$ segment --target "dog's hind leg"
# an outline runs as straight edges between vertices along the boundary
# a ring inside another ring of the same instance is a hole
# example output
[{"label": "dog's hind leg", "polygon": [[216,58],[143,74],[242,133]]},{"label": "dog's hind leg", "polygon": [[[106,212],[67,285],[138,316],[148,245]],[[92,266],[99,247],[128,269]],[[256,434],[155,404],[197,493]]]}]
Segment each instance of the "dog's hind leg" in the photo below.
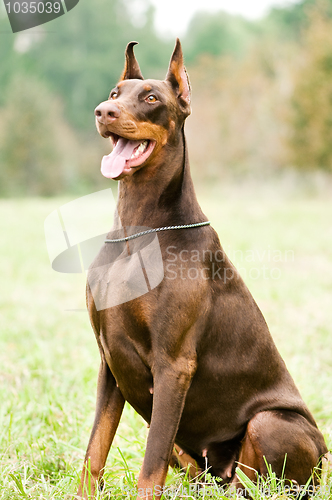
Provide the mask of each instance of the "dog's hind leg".
[{"label": "dog's hind leg", "polygon": [[81,483],[78,492],[78,497],[89,498],[94,495],[96,487],[96,483],[101,480],[108,453],[121,417],[124,404],[124,399],[105,360],[102,355],[102,359],[99,372],[97,392],[97,401],[95,419],[86,454],[81,479]]},{"label": "dog's hind leg", "polygon": [[[300,487],[305,486],[312,475],[315,468],[320,465],[321,458],[327,451],[323,436],[317,428],[301,415],[295,412],[287,410],[263,411],[255,415],[250,421],[243,441],[239,459],[239,467],[250,479],[255,481],[257,477],[256,471],[263,476],[268,476],[267,464],[271,465],[272,470],[280,479],[282,475],[285,480],[296,482]],[[236,478],[232,482],[239,484]],[[313,476],[313,483],[317,482]]]},{"label": "dog's hind leg", "polygon": [[169,465],[174,468],[179,468],[185,472],[189,471],[188,472],[190,478],[193,478],[200,474],[202,471],[195,460],[188,454],[183,451],[176,443],[170,460]]}]

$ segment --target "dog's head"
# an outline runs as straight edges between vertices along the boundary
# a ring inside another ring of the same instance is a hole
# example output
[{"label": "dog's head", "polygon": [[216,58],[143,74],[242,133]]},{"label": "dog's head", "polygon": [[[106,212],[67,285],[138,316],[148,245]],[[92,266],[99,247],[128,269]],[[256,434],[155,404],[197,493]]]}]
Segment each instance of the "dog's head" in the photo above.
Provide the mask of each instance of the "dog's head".
[{"label": "dog's head", "polygon": [[136,42],[130,42],[127,46],[125,54],[126,58],[124,71],[120,80],[117,85],[111,92],[107,101],[102,102],[95,110],[96,124],[98,131],[103,137],[111,139],[113,146],[113,152],[102,160],[102,171],[103,175],[110,178],[119,179],[132,174],[149,163],[160,161],[165,153],[165,146],[176,140],[185,119],[190,113],[190,84],[183,61],[181,42],[177,39],[165,80],[144,79],[134,53],[133,48]]}]

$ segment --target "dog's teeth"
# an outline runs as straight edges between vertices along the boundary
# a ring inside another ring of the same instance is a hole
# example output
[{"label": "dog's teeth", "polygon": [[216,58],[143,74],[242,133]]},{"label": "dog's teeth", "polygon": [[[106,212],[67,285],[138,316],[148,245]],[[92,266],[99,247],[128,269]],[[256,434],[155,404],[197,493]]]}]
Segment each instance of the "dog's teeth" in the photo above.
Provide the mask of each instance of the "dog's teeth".
[{"label": "dog's teeth", "polygon": [[148,141],[146,140],[144,140],[137,148],[133,154],[132,154],[131,158],[133,159],[138,157],[145,149],[147,145]]}]

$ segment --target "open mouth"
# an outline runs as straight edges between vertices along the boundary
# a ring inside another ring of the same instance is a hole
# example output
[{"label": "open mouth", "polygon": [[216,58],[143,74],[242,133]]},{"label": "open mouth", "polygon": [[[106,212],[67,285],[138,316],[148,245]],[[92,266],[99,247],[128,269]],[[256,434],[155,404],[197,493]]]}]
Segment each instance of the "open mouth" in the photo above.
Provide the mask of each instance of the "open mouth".
[{"label": "open mouth", "polygon": [[103,157],[101,167],[101,172],[105,177],[115,179],[123,175],[130,173],[131,169],[142,165],[150,156],[155,146],[156,142],[148,139],[140,140],[131,140],[114,134],[109,132],[107,134],[111,139],[113,146],[113,151],[108,155]]}]

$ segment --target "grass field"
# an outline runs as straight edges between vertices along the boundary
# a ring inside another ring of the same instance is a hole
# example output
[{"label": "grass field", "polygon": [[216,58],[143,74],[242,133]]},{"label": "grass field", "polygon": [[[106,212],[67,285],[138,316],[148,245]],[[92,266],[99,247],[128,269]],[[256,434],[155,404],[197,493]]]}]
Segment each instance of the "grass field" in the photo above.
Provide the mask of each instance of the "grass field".
[{"label": "grass field", "polygon": [[[1,253],[0,324],[0,499],[73,499],[93,419],[99,354],[86,312],[69,309],[84,309],[84,275],[67,275],[54,272],[49,264],[43,231],[44,218],[69,199],[61,199],[0,200]],[[202,206],[217,230],[224,248],[241,272],[264,314],[276,342],[305,400],[313,413],[331,449],[332,440],[332,199],[302,192],[286,193],[280,188],[253,186],[245,195],[239,190],[203,189],[199,196]],[[106,494],[100,498],[130,498],[124,494],[124,486],[134,484],[142,461],[147,430],[140,418],[131,408],[126,407],[106,468]],[[182,474],[170,472],[167,482],[173,489],[172,498],[226,498],[216,493],[210,495],[203,489],[195,493],[174,493],[174,489],[189,483]],[[317,492],[316,498],[331,498],[331,494]],[[257,491],[255,498],[268,498]],[[235,493],[229,493],[227,498],[236,498]],[[274,499],[286,497],[275,495]]]}]

